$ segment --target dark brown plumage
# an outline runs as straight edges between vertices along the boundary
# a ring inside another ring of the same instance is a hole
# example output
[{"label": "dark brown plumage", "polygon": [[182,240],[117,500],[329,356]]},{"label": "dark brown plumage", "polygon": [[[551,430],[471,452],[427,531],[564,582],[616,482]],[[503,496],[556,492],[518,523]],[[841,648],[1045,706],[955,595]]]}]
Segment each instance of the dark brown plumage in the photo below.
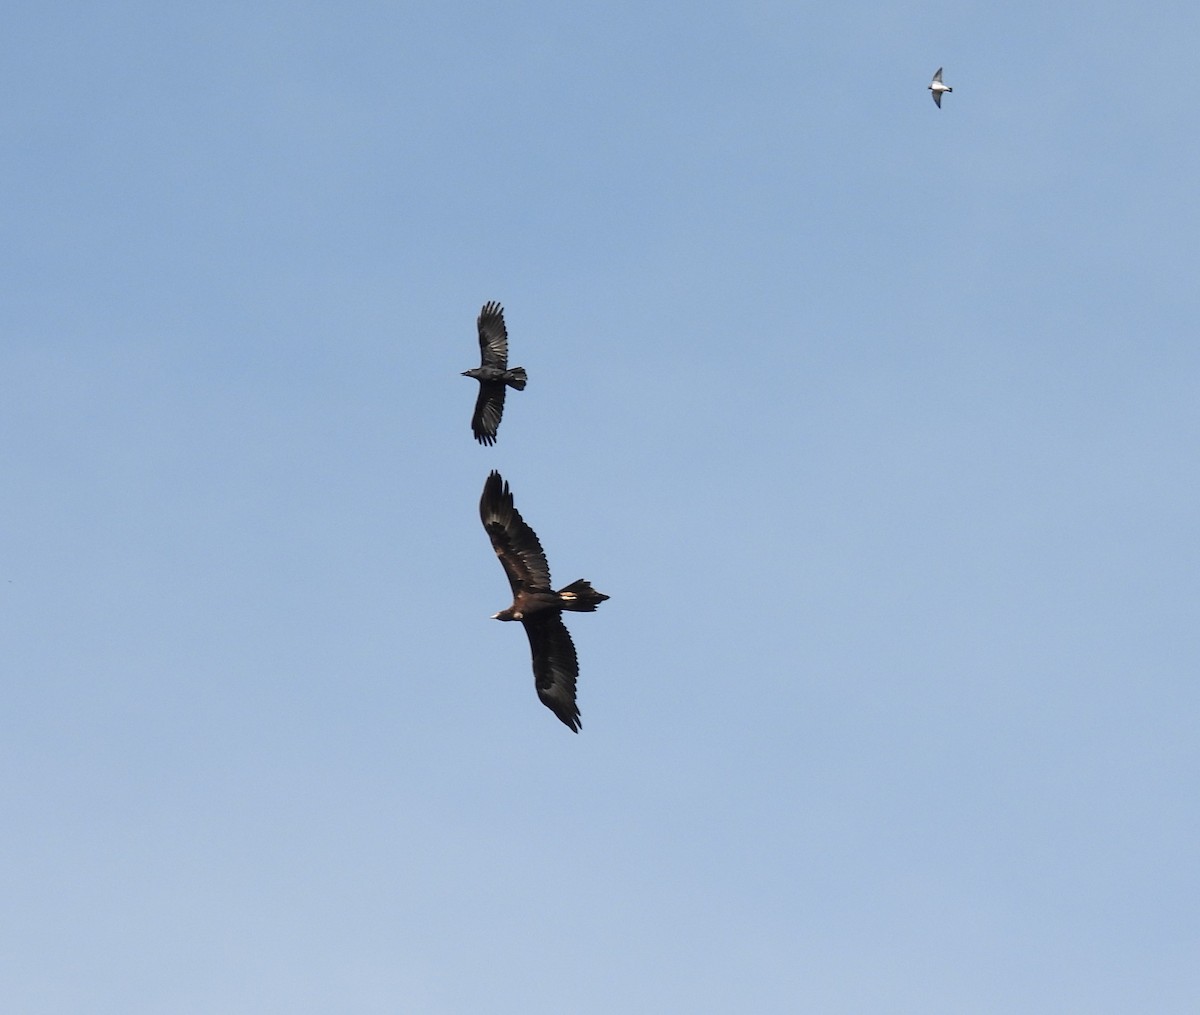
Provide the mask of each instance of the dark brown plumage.
[{"label": "dark brown plumage", "polygon": [[527,382],[527,372],[519,366],[509,370],[507,366],[507,333],[501,304],[493,301],[484,305],[477,320],[477,325],[481,354],[481,366],[461,373],[479,381],[480,386],[471,424],[476,441],[485,445],[494,445],[504,406],[506,387],[523,390]]},{"label": "dark brown plumage", "polygon": [[577,733],[580,728],[580,713],[576,704],[577,658],[575,648],[561,616],[563,611],[592,612],[609,597],[594,590],[588,581],[581,579],[558,591],[552,589],[549,568],[538,537],[517,511],[507,482],[493,469],[486,482],[480,501],[481,520],[509,580],[514,595],[511,607],[493,615],[493,619],[522,622],[530,643],[535,684],[539,698],[565,724]]}]

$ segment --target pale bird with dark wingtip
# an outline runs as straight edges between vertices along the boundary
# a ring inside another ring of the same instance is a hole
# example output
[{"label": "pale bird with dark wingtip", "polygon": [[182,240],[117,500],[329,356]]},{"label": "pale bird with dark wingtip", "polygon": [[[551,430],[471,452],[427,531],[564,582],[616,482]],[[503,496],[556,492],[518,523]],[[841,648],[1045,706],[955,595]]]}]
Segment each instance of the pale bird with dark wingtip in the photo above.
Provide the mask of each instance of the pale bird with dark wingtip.
[{"label": "pale bird with dark wingtip", "polygon": [[932,81],[928,87],[931,91],[933,100],[940,110],[941,102],[943,94],[953,92],[952,88],[944,84],[942,80],[943,68],[939,67],[933,77]]}]

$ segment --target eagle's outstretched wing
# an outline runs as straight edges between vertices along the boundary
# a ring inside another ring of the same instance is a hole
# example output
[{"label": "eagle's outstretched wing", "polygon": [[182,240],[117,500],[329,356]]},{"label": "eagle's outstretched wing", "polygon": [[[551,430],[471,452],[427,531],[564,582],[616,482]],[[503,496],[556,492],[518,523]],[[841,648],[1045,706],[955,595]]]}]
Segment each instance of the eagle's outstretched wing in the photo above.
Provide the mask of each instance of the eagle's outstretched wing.
[{"label": "eagle's outstretched wing", "polygon": [[480,503],[480,516],[495,551],[507,575],[515,598],[522,590],[550,590],[550,570],[543,549],[535,532],[524,521],[515,507],[509,486],[494,469],[486,480]]},{"label": "eagle's outstretched wing", "polygon": [[560,614],[556,612],[542,612],[522,621],[531,646],[533,670],[538,697],[560,720],[577,733],[581,726],[580,713],[576,703],[576,685],[578,674],[578,665],[575,647]]}]

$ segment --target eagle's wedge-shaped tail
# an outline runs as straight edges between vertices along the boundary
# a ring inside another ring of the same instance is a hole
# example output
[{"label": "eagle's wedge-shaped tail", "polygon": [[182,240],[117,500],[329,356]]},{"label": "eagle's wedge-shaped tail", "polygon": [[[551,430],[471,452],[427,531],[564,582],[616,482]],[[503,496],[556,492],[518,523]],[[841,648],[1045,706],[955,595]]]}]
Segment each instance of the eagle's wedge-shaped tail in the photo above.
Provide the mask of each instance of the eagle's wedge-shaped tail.
[{"label": "eagle's wedge-shaped tail", "polygon": [[610,597],[595,590],[587,580],[580,579],[563,588],[557,594],[562,601],[562,608],[569,611],[580,612],[594,612],[602,601],[606,601]]}]

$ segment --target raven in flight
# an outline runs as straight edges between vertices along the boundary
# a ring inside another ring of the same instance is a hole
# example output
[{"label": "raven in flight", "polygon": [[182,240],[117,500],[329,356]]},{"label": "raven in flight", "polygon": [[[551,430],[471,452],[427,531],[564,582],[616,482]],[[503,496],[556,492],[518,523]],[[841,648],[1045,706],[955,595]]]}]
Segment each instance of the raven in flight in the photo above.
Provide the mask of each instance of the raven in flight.
[{"label": "raven in flight", "polygon": [[475,438],[481,444],[494,445],[504,406],[506,385],[522,391],[527,383],[526,371],[519,367],[507,369],[507,334],[501,304],[493,301],[484,305],[477,320],[481,357],[481,366],[462,372],[463,376],[471,377],[479,381],[480,387],[471,423]]},{"label": "raven in flight", "polygon": [[494,469],[486,481],[480,501],[481,520],[512,587],[513,603],[491,619],[522,622],[530,643],[536,691],[541,701],[566,725],[577,733],[581,725],[576,699],[578,665],[575,647],[561,616],[562,611],[592,612],[609,597],[594,590],[588,581],[581,579],[558,591],[553,591],[546,557],[537,536],[516,510],[508,484]]}]

